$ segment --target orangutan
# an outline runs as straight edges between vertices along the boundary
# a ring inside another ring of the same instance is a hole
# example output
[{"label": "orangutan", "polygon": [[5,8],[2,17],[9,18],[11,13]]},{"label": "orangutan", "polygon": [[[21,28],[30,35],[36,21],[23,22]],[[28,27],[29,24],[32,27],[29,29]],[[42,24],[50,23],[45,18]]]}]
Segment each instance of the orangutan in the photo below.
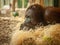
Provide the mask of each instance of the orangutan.
[{"label": "orangutan", "polygon": [[60,23],[60,8],[53,7],[55,8],[52,7],[50,8],[46,8],[44,16],[44,18],[46,22],[51,24],[54,23]]},{"label": "orangutan", "polygon": [[44,7],[38,4],[34,4],[34,5],[29,6],[26,11],[25,16],[26,19],[25,20],[23,24],[21,24],[20,29],[24,29],[22,28],[27,27],[28,29],[33,28],[33,29],[38,25],[39,26],[43,26],[41,25],[45,26],[49,24],[52,24],[53,22],[58,23],[60,23],[60,8],[52,7],[48,7],[44,8]]}]

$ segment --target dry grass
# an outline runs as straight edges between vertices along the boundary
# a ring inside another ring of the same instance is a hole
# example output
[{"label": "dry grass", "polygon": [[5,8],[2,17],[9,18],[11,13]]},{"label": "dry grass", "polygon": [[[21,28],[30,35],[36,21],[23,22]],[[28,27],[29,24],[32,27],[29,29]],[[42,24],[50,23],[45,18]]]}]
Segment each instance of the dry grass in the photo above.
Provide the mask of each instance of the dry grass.
[{"label": "dry grass", "polygon": [[[20,25],[24,20],[24,16],[25,10],[20,10],[18,11],[19,15],[20,16],[15,17],[14,18],[12,14],[2,15],[0,13],[0,45],[9,45],[11,38],[11,33],[16,30],[19,30],[20,29]],[[11,13],[12,13],[12,12],[11,11]]]},{"label": "dry grass", "polygon": [[20,30],[22,31],[19,30],[15,31],[12,36],[11,43],[11,45],[60,45],[60,24],[54,24],[56,25],[51,25],[41,28],[43,27],[38,28],[33,31],[26,31]]}]

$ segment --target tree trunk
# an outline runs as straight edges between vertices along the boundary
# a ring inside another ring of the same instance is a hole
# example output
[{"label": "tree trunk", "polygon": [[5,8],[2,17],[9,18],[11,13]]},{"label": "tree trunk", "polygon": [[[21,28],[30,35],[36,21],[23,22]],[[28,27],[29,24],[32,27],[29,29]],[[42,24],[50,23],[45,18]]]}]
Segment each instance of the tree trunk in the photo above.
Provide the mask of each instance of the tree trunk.
[{"label": "tree trunk", "polygon": [[44,0],[40,0],[40,5],[44,6]]},{"label": "tree trunk", "polygon": [[15,11],[15,5],[17,0],[13,0],[12,6],[12,10]]}]

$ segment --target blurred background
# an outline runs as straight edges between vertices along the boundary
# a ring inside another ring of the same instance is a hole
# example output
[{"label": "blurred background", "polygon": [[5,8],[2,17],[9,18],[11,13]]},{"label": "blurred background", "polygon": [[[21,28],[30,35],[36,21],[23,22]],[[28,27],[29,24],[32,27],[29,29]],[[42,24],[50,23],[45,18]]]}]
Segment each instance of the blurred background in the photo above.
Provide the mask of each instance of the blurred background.
[{"label": "blurred background", "polygon": [[[16,7],[19,8],[26,8],[29,3],[31,4],[34,3],[38,3],[42,5],[43,6],[51,6],[60,7],[60,0],[16,0]],[[0,8],[4,6],[4,5],[8,5],[14,1],[12,0],[0,0]]]},{"label": "blurred background", "polygon": [[[33,4],[39,4],[45,7],[51,6],[52,8],[52,6],[55,7],[60,7],[60,0],[0,0],[0,10],[1,10],[6,10],[6,8],[11,10],[10,11],[10,12],[14,11],[12,12],[17,11],[22,11],[23,9],[23,11],[27,9],[25,8],[29,8],[27,7]],[[0,12],[1,14],[1,11]],[[2,12],[3,12],[4,11],[2,11]],[[5,12],[6,12],[7,11],[5,11]],[[9,13],[9,12],[8,11],[8,13]],[[9,14],[9,16],[10,16],[10,15]],[[4,9],[4,8],[5,8],[5,9]]]}]

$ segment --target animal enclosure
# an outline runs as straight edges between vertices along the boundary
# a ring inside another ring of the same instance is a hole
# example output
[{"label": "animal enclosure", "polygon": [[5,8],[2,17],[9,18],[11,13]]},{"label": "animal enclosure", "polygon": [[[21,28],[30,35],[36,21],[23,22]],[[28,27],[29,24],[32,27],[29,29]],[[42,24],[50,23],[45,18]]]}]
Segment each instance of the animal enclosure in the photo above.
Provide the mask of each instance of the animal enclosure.
[{"label": "animal enclosure", "polygon": [[[42,20],[42,16],[41,15],[43,14],[39,11],[43,11],[41,10],[39,9],[40,10],[35,10],[36,9],[38,8],[35,8],[35,6],[32,6],[32,8],[31,8],[33,11],[31,13],[30,12],[31,10],[28,9],[29,7],[29,6],[36,4],[41,5],[43,8],[42,9],[44,8],[44,12],[43,10],[44,13],[46,7],[47,7],[48,15],[47,13],[45,14],[49,16],[47,16],[48,19],[45,19],[48,20],[49,18],[49,22],[50,20],[50,18],[48,17],[52,16],[51,21],[53,19],[54,21],[56,16],[56,20],[59,22],[60,18],[58,19],[57,17],[60,17],[59,15],[60,15],[60,9],[59,9],[56,11],[53,9],[54,10],[50,10],[51,7],[54,8],[54,7],[58,8],[60,8],[60,0],[0,0],[0,45],[60,45],[60,23],[58,23],[54,24],[56,23],[50,24],[49,24],[45,26],[42,25],[42,26],[37,25],[37,26],[35,24],[38,24],[34,22],[36,21],[36,18],[38,20],[41,19],[43,22],[44,20]],[[22,24],[25,24],[25,26],[23,25],[25,28],[26,24],[26,21],[25,23],[26,18],[26,16],[27,18],[29,14],[30,16],[29,19],[31,17],[33,19],[34,17],[34,21],[33,22],[35,23],[32,23],[27,26],[30,26],[32,24],[33,25],[34,24],[35,27],[36,26],[35,28],[36,29],[32,29],[28,30],[29,29],[24,30],[26,29],[20,30],[21,23]],[[36,16],[38,13],[38,15],[41,14],[40,17],[38,16]],[[33,15],[32,17],[31,14]],[[48,8],[49,6],[50,8]],[[33,10],[33,8],[35,9]],[[29,12],[29,13],[26,13],[28,12]],[[25,15],[27,14],[27,16]],[[38,19],[38,18],[38,17],[40,18]],[[27,11],[28,10],[27,9],[29,10]]]}]

